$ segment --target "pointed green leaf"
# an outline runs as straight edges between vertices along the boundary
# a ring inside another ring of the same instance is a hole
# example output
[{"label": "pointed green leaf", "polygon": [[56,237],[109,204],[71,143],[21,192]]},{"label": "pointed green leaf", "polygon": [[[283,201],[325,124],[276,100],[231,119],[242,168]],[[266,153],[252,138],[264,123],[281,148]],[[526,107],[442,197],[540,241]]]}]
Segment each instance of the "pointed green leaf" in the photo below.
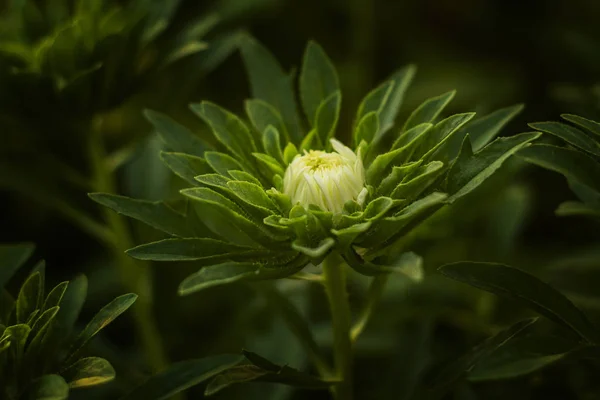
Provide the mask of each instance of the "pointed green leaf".
[{"label": "pointed green leaf", "polygon": [[93,200],[119,213],[140,221],[154,228],[172,235],[183,237],[195,236],[195,230],[189,225],[188,221],[184,215],[180,214],[164,203],[130,198],[122,196],[104,193],[92,193],[88,196]]},{"label": "pointed green leaf", "polygon": [[401,166],[393,166],[391,171],[388,176],[385,177],[377,189],[377,193],[381,195],[390,195],[393,190],[403,181],[415,171],[422,164],[422,160],[418,160],[420,161],[410,162]]},{"label": "pointed green leaf", "polygon": [[[468,133],[470,136],[473,149],[476,152],[485,146],[495,138],[502,128],[524,109],[524,105],[518,103],[517,105],[511,106],[494,111],[469,123],[461,129],[461,132]],[[459,140],[456,146],[455,155],[458,154],[461,140]]]},{"label": "pointed green leaf", "polygon": [[58,312],[60,308],[59,306],[54,306],[44,311],[35,322],[31,327],[30,335],[29,336],[31,340],[28,346],[27,352],[29,352],[33,347],[38,346],[41,342],[48,326],[52,321]]},{"label": "pointed green leaf", "polygon": [[[210,126],[215,136],[230,152],[239,157],[245,162],[251,161],[250,153],[257,151],[252,135],[246,125],[234,114],[226,110],[215,104],[205,101],[199,104],[193,104],[189,107]],[[209,163],[208,156],[204,155]]]},{"label": "pointed green leaf", "polygon": [[357,223],[347,227],[340,229],[332,229],[331,233],[336,236],[338,243],[339,247],[344,251],[352,244],[357,237],[367,231],[371,227],[372,223],[371,221],[361,223]]},{"label": "pointed green leaf", "polygon": [[316,116],[314,125],[321,143],[324,145],[328,144],[329,139],[333,137],[338,123],[341,107],[341,92],[338,91],[333,93],[322,101],[316,112]]},{"label": "pointed green leaf", "polygon": [[16,303],[16,314],[17,322],[26,322],[32,312],[34,312],[38,307],[42,295],[41,276],[39,272],[36,272],[29,276],[21,288]]},{"label": "pointed green leaf", "polygon": [[355,145],[359,144],[363,140],[368,143],[372,142],[372,141],[379,129],[379,118],[377,112],[372,112],[365,115],[358,123],[354,131],[354,141]]},{"label": "pointed green leaf", "polygon": [[384,107],[380,111],[379,115],[380,125],[380,134],[383,134],[393,127],[396,117],[398,113],[404,97],[404,95],[410,84],[416,72],[416,67],[413,65],[408,65],[391,75],[387,80],[393,82],[393,86],[387,101],[385,103]]},{"label": "pointed green leaf", "polygon": [[119,400],[136,400],[140,399],[149,400],[165,400],[170,398],[174,395],[201,383],[238,364],[243,360],[241,356],[229,354],[224,354],[200,359],[190,360],[179,362],[172,364],[166,369],[151,377],[131,392]]},{"label": "pointed green leaf", "polygon": [[283,163],[283,156],[280,139],[279,131],[273,126],[269,125],[264,131],[262,137],[263,146],[267,154],[272,157],[276,159],[279,163]]},{"label": "pointed green leaf", "polygon": [[[324,101],[340,89],[337,73],[333,64],[320,45],[313,41],[309,41],[303,56],[303,62],[299,79],[299,89],[301,102],[306,116],[312,127],[317,127],[317,111]],[[324,142],[327,137],[320,132],[321,138]]]},{"label": "pointed green leaf", "polygon": [[[473,190],[494,173],[510,156],[524,148],[532,141],[539,137],[540,133],[523,133],[507,138],[499,138],[485,147],[480,151],[471,155],[462,151],[450,169],[448,176],[448,191],[451,195],[446,202],[451,203]],[[470,139],[466,135],[463,149],[470,148],[470,144],[465,142]]]},{"label": "pointed green leaf", "polygon": [[294,274],[305,266],[301,263],[292,263],[286,266],[271,268],[266,268],[255,263],[243,263],[227,262],[222,264],[207,266],[202,268],[197,272],[184,279],[179,287],[179,295],[188,295],[208,288],[237,282],[276,279],[283,278]]},{"label": "pointed green leaf", "polygon": [[400,133],[399,137],[395,140],[392,146],[391,150],[395,150],[409,145],[409,144],[413,145],[412,141],[416,142],[423,135],[425,135],[428,130],[433,128],[434,125],[430,123],[424,123],[416,126],[404,132]]},{"label": "pointed green leaf", "polygon": [[414,110],[406,121],[402,129],[403,132],[411,129],[423,123],[430,123],[434,121],[456,94],[456,90],[453,90],[438,96],[430,98],[425,101]]},{"label": "pointed green leaf", "polygon": [[284,72],[278,62],[268,50],[253,38],[247,35],[240,40],[240,50],[249,78],[253,97],[260,99],[272,105],[282,116],[288,131],[291,141],[297,144],[300,142],[303,136],[301,129],[300,119],[298,115],[296,102],[291,77]]},{"label": "pointed green leaf", "polygon": [[431,185],[436,181],[439,176],[445,171],[443,162],[438,161],[433,161],[414,170],[412,175],[413,177],[405,182],[400,183],[391,193],[390,197],[394,199],[403,199],[411,201],[417,198]]},{"label": "pointed green leaf", "polygon": [[600,135],[600,123],[592,120],[581,117],[576,115],[568,114],[562,114],[561,116],[562,118],[579,126],[596,135]]},{"label": "pointed green leaf", "polygon": [[22,243],[18,244],[4,244],[0,245],[0,289],[3,288],[13,275],[31,256],[35,248],[34,244],[28,243]]},{"label": "pointed green leaf", "polygon": [[261,182],[253,176],[250,174],[244,171],[231,170],[227,173],[235,180],[241,181],[245,181],[256,185],[261,186]]},{"label": "pointed green leaf", "polygon": [[[372,112],[381,113],[385,106],[396,84],[394,81],[387,81],[377,87],[367,94],[360,104],[357,111],[356,122],[357,123],[366,115]],[[379,135],[375,135],[375,141],[377,140]]]},{"label": "pointed green leaf", "polygon": [[115,378],[115,371],[111,364],[105,359],[97,357],[88,357],[80,359],[68,367],[61,373],[70,388],[75,388],[93,386],[105,383],[111,381]]},{"label": "pointed green leaf", "polygon": [[44,375],[33,382],[32,387],[29,393],[29,399],[34,400],[66,400],[69,396],[69,386],[61,376],[57,375]]},{"label": "pointed green leaf", "polygon": [[529,124],[530,127],[538,131],[544,132],[553,135],[582,150],[596,156],[600,156],[600,144],[595,140],[582,131],[571,126],[558,122],[549,121],[551,122],[538,122]]},{"label": "pointed green leaf", "polygon": [[150,121],[161,138],[172,151],[181,153],[185,153],[201,157],[210,147],[202,139],[195,135],[187,128],[161,113],[145,109],[144,114],[149,121]]},{"label": "pointed green leaf", "polygon": [[15,356],[15,359],[20,360],[24,352],[26,343],[32,328],[25,324],[18,324],[16,325],[8,326],[2,335],[8,336],[11,343],[10,347],[12,352]]},{"label": "pointed green leaf", "polygon": [[391,198],[387,197],[379,197],[369,202],[364,212],[363,217],[365,221],[375,221],[381,218],[386,215],[395,204],[395,203]]},{"label": "pointed green leaf", "polygon": [[415,161],[422,158],[425,158],[425,162],[434,161],[429,156],[433,153],[454,133],[455,133],[475,116],[475,113],[464,113],[450,116],[436,124],[430,129],[426,131],[423,135],[418,137],[415,141],[415,147],[409,160]]},{"label": "pointed green leaf", "polygon": [[542,281],[524,271],[501,264],[474,262],[460,262],[441,266],[439,271],[447,277],[466,283],[477,288],[510,298],[534,310],[542,315],[559,324],[571,329],[584,339],[591,343],[597,343],[599,336],[596,329],[579,309],[569,300],[559,292]]},{"label": "pointed green leaf", "polygon": [[230,181],[226,184],[238,198],[248,204],[259,208],[272,215],[274,211],[278,211],[276,206],[268,196],[262,187],[253,183],[242,181]]},{"label": "pointed green leaf", "polygon": [[194,177],[198,175],[204,174],[212,172],[212,170],[205,159],[195,156],[183,153],[169,152],[161,152],[160,155],[161,159],[167,166],[172,171],[178,176],[194,186],[196,184]]},{"label": "pointed green leaf", "polygon": [[293,159],[299,154],[298,150],[294,144],[290,142],[291,143],[288,143],[284,149],[283,155],[283,159],[285,164],[286,165],[290,164]]},{"label": "pointed green leaf", "polygon": [[127,254],[134,258],[143,260],[164,261],[196,261],[200,260],[219,261],[223,261],[229,259],[240,259],[242,262],[245,258],[252,257],[261,257],[268,254],[269,250],[236,245],[218,240],[206,238],[178,238],[176,239],[169,239],[143,244],[128,250]]},{"label": "pointed green leaf", "polygon": [[62,282],[53,288],[47,296],[44,302],[42,309],[43,311],[47,310],[52,307],[59,305],[64,295],[67,290],[69,282],[65,281],[66,282]]},{"label": "pointed green leaf", "polygon": [[273,175],[277,175],[284,176],[284,170],[283,168],[276,159],[266,154],[260,153],[253,153],[252,155],[265,166],[270,170]]},{"label": "pointed green leaf", "polygon": [[262,134],[266,130],[268,126],[273,126],[283,137],[285,142],[289,141],[288,131],[280,113],[273,106],[262,100],[258,99],[249,99],[251,100],[246,100],[245,105],[246,112],[252,124],[258,133]]},{"label": "pointed green leaf", "polygon": [[135,294],[131,293],[119,296],[102,308],[86,326],[74,342],[69,350],[70,354],[67,360],[71,360],[92,338],[115,319],[129,308],[136,300],[138,296]]},{"label": "pointed green leaf", "polygon": [[207,162],[212,169],[219,174],[226,177],[229,176],[228,171],[233,170],[244,170],[243,166],[235,159],[229,155],[224,153],[210,151],[205,153],[205,157]]},{"label": "pointed green leaf", "polygon": [[573,181],[585,186],[596,193],[600,193],[600,164],[590,157],[583,153],[578,151],[550,145],[540,144],[535,144],[520,151],[518,156],[523,158],[529,162],[564,175],[569,181]]}]

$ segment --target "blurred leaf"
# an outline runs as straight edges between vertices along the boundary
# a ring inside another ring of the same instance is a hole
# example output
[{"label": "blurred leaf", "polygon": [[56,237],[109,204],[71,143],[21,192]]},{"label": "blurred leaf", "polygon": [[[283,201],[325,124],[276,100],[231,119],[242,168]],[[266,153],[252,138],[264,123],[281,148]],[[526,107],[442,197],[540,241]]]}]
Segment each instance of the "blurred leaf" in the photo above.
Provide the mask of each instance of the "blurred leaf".
[{"label": "blurred leaf", "polygon": [[201,157],[210,147],[199,137],[195,135],[189,130],[165,115],[151,110],[145,110],[144,115],[151,122],[155,129],[162,139],[171,150],[177,152],[185,153]]},{"label": "blurred leaf", "polygon": [[242,357],[238,355],[224,354],[201,359],[184,361],[172,364],[165,370],[151,377],[145,382],[128,394],[121,398],[121,400],[163,400],[168,399],[175,394],[201,383],[238,364],[242,361]]},{"label": "blurred leaf", "polygon": [[590,137],[582,131],[568,125],[562,123],[550,121],[551,122],[544,122],[530,123],[529,126],[534,129],[543,132],[553,135],[582,150],[596,156],[600,156],[600,146],[597,141]]},{"label": "blurred leaf", "polygon": [[72,359],[85,345],[90,340],[101,330],[109,324],[116,318],[130,307],[136,300],[138,296],[130,293],[130,294],[121,295],[102,308],[87,325],[74,342],[69,350],[70,354],[68,360]]},{"label": "blurred leaf", "polygon": [[41,276],[39,272],[32,273],[21,287],[16,303],[16,314],[17,322],[27,322],[30,314],[36,310],[40,302],[40,298],[42,295],[42,287]]},{"label": "blurred leaf", "polygon": [[197,181],[194,179],[196,176],[212,172],[212,170],[205,159],[195,156],[183,153],[171,152],[161,152],[160,155],[162,161],[177,175],[188,182],[190,184],[197,185]]},{"label": "blurred leaf", "polygon": [[564,175],[567,179],[575,181],[591,189],[600,194],[600,164],[588,156],[578,151],[545,144],[536,144],[520,151],[518,155],[529,162]]},{"label": "blurred leaf", "polygon": [[281,115],[277,109],[263,100],[256,99],[245,100],[245,106],[246,112],[252,124],[258,133],[264,134],[267,128],[270,126],[274,127],[283,137],[285,142],[289,142],[289,137],[285,123],[283,120]]},{"label": "blurred leaf", "polygon": [[400,108],[406,91],[411,83],[416,71],[416,67],[413,65],[408,65],[391,75],[387,80],[393,82],[392,88],[388,98],[383,108],[379,113],[380,129],[378,135],[382,135],[394,126],[395,120]]},{"label": "blurred leaf", "polygon": [[20,244],[4,244],[0,245],[0,289],[3,288],[13,275],[31,256],[35,248],[34,244],[28,243],[24,243]]},{"label": "blurred leaf", "polygon": [[425,392],[420,394],[420,397],[414,397],[415,400],[420,399],[426,399],[430,400],[437,399],[441,399],[451,388],[460,379],[477,364],[480,360],[508,343],[510,340],[536,321],[536,319],[527,319],[517,323],[489,338],[473,348],[454,362],[452,362],[440,371],[430,382]]},{"label": "blurred leaf", "polygon": [[240,39],[240,50],[249,78],[253,97],[264,101],[273,106],[282,116],[291,140],[294,144],[299,144],[303,136],[300,120],[298,115],[296,102],[291,77],[286,74],[275,58],[268,50],[252,37],[246,35]]},{"label": "blurred leaf", "polygon": [[600,207],[597,206],[587,205],[583,203],[572,201],[561,203],[555,211],[557,215],[562,216],[585,216],[589,217],[600,218]]},{"label": "blurred leaf", "polygon": [[279,366],[271,362],[252,352],[244,351],[244,355],[251,364],[242,364],[232,366],[212,379],[205,391],[205,396],[211,396],[234,384],[253,382],[267,382],[284,384],[306,389],[325,389],[340,381],[333,379],[324,379],[306,374],[287,366]]},{"label": "blurred leaf", "polygon": [[66,400],[69,396],[69,386],[61,376],[57,375],[44,375],[34,382],[29,395],[29,399],[34,400]]},{"label": "blurred leaf", "polygon": [[61,374],[68,383],[70,388],[75,388],[92,386],[109,382],[115,378],[115,372],[113,367],[107,360],[96,357],[89,357],[87,358],[83,358],[66,368]]},{"label": "blurred leaf", "polygon": [[513,299],[545,316],[551,320],[574,331],[581,337],[591,343],[596,343],[598,339],[598,332],[583,313],[567,298],[553,288],[532,275],[518,269],[499,264],[476,262],[458,262],[440,267],[439,271],[447,277],[463,282],[480,289]]}]

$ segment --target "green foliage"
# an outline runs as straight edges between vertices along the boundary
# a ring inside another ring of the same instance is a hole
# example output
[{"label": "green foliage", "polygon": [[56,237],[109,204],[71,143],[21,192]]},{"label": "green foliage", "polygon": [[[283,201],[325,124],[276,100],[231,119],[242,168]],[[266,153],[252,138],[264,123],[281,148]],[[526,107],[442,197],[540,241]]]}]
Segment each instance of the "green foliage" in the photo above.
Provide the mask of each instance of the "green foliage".
[{"label": "green foliage", "polygon": [[[11,400],[23,398],[40,399],[68,399],[70,389],[93,386],[108,382],[115,378],[115,371],[107,360],[97,357],[79,358],[79,354],[88,341],[133,304],[137,296],[130,294],[118,297],[100,311],[77,337],[70,336],[86,295],[87,281],[81,277],[71,282],[62,282],[46,294],[43,286],[44,278],[44,269],[35,268],[21,287],[16,302],[4,288],[2,288],[6,301],[2,303],[3,312],[0,318],[0,379],[2,383],[0,390],[3,399]],[[31,255],[34,246],[27,244],[5,245],[0,245],[0,265],[5,273],[5,282]]]},{"label": "green foliage", "polygon": [[569,146],[563,147],[547,144],[537,144],[519,152],[519,156],[532,163],[547,169],[555,171],[565,176],[571,188],[580,201],[579,202],[571,201],[561,204],[555,212],[559,215],[583,215],[597,219],[600,214],[600,123],[575,115],[565,114],[561,117],[579,128],[560,122],[544,122],[529,124],[532,128],[551,135],[564,141]]}]

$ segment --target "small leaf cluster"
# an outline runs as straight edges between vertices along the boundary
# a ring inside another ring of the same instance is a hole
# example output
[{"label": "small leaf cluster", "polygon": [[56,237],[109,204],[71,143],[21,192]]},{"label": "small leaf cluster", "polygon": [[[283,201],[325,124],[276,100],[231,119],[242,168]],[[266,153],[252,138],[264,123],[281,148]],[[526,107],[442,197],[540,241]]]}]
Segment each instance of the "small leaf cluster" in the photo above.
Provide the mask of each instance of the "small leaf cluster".
[{"label": "small leaf cluster", "polygon": [[558,215],[564,216],[573,215],[583,215],[596,219],[600,218],[600,123],[580,116],[565,113],[562,117],[568,123],[551,121],[533,123],[529,125],[538,131],[548,134],[564,142],[567,146],[558,146],[551,144],[536,144],[519,152],[519,156],[532,163],[547,169],[555,171],[565,176],[571,189],[580,201],[570,201],[562,203],[556,211]]},{"label": "small leaf cluster", "polygon": [[501,109],[475,120],[475,113],[464,113],[438,118],[454,96],[453,91],[425,100],[402,124],[396,121],[403,97],[415,73],[415,66],[403,67],[364,97],[354,117],[351,144],[356,153],[363,156],[368,194],[364,205],[350,200],[339,215],[312,205],[294,204],[282,191],[284,172],[290,162],[306,150],[330,150],[329,140],[335,136],[340,114],[342,94],[336,70],[322,48],[313,41],[307,45],[298,79],[298,93],[304,116],[299,112],[292,78],[266,49],[251,37],[245,37],[239,46],[248,74],[254,98],[245,102],[248,123],[231,112],[207,101],[191,105],[191,110],[211,127],[219,146],[213,149],[184,127],[164,115],[151,111],[145,113],[170,150],[161,154],[166,165],[193,187],[180,191],[190,202],[184,214],[176,212],[163,203],[153,203],[105,194],[91,194],[93,199],[119,212],[142,221],[176,237],[132,248],[128,253],[138,259],[162,261],[193,261],[205,267],[182,283],[180,293],[187,294],[210,285],[242,280],[273,279],[293,275],[310,263],[317,265],[330,253],[336,252],[357,272],[369,276],[400,271],[418,280],[420,272],[406,269],[399,260],[382,257],[386,250],[440,208],[468,194],[496,171],[506,159],[538,137],[540,133],[525,133],[511,137],[494,139],[499,132],[523,107],[518,105]]},{"label": "small leaf cluster", "polygon": [[[115,376],[115,371],[107,360],[97,357],[81,357],[81,352],[88,342],[113,320],[130,307],[137,298],[134,294],[123,295],[115,299],[99,311],[78,335],[72,335],[77,318],[85,300],[87,289],[87,280],[81,276],[69,282],[62,282],[47,293],[44,289],[45,266],[41,261],[34,268],[21,287],[15,299],[3,288],[0,306],[0,380],[2,384],[0,395],[3,399],[14,400],[23,398],[34,399],[67,399],[71,389],[96,385],[111,381]],[[24,264],[33,252],[33,246],[28,244],[0,245],[0,287],[3,287],[20,266]]]}]

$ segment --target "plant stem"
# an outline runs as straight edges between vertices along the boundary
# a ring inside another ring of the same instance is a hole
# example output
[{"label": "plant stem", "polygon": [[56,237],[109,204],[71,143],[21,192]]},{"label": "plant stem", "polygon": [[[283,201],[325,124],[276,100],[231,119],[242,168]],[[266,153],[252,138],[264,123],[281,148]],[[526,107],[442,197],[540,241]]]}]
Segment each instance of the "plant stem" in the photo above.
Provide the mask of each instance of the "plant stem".
[{"label": "plant stem", "polygon": [[383,274],[373,278],[368,290],[366,303],[360,313],[358,318],[351,331],[351,339],[354,344],[366,326],[375,308],[382,296],[390,274]]},{"label": "plant stem", "polygon": [[[107,225],[113,236],[112,245],[110,249],[114,254],[115,263],[122,283],[126,290],[137,294],[138,298],[131,312],[136,323],[137,335],[152,371],[158,371],[164,369],[168,363],[162,347],[161,339],[153,317],[151,273],[150,266],[146,263],[135,260],[126,255],[125,251],[133,246],[133,241],[126,223],[120,215],[107,208],[103,208],[104,216]],[[92,129],[88,152],[94,176],[93,183],[93,191],[111,193],[116,193],[116,186],[114,177],[107,168],[105,160],[106,154],[105,147],[102,139],[100,125],[102,121],[94,121]]]},{"label": "plant stem", "polygon": [[331,313],[333,332],[334,346],[334,358],[336,377],[342,381],[331,389],[336,400],[351,400],[353,396],[352,377],[352,343],[350,338],[351,320],[351,316],[346,287],[346,277],[345,264],[338,259],[336,254],[332,253],[324,261],[322,265],[324,280],[324,284],[330,307]]}]

